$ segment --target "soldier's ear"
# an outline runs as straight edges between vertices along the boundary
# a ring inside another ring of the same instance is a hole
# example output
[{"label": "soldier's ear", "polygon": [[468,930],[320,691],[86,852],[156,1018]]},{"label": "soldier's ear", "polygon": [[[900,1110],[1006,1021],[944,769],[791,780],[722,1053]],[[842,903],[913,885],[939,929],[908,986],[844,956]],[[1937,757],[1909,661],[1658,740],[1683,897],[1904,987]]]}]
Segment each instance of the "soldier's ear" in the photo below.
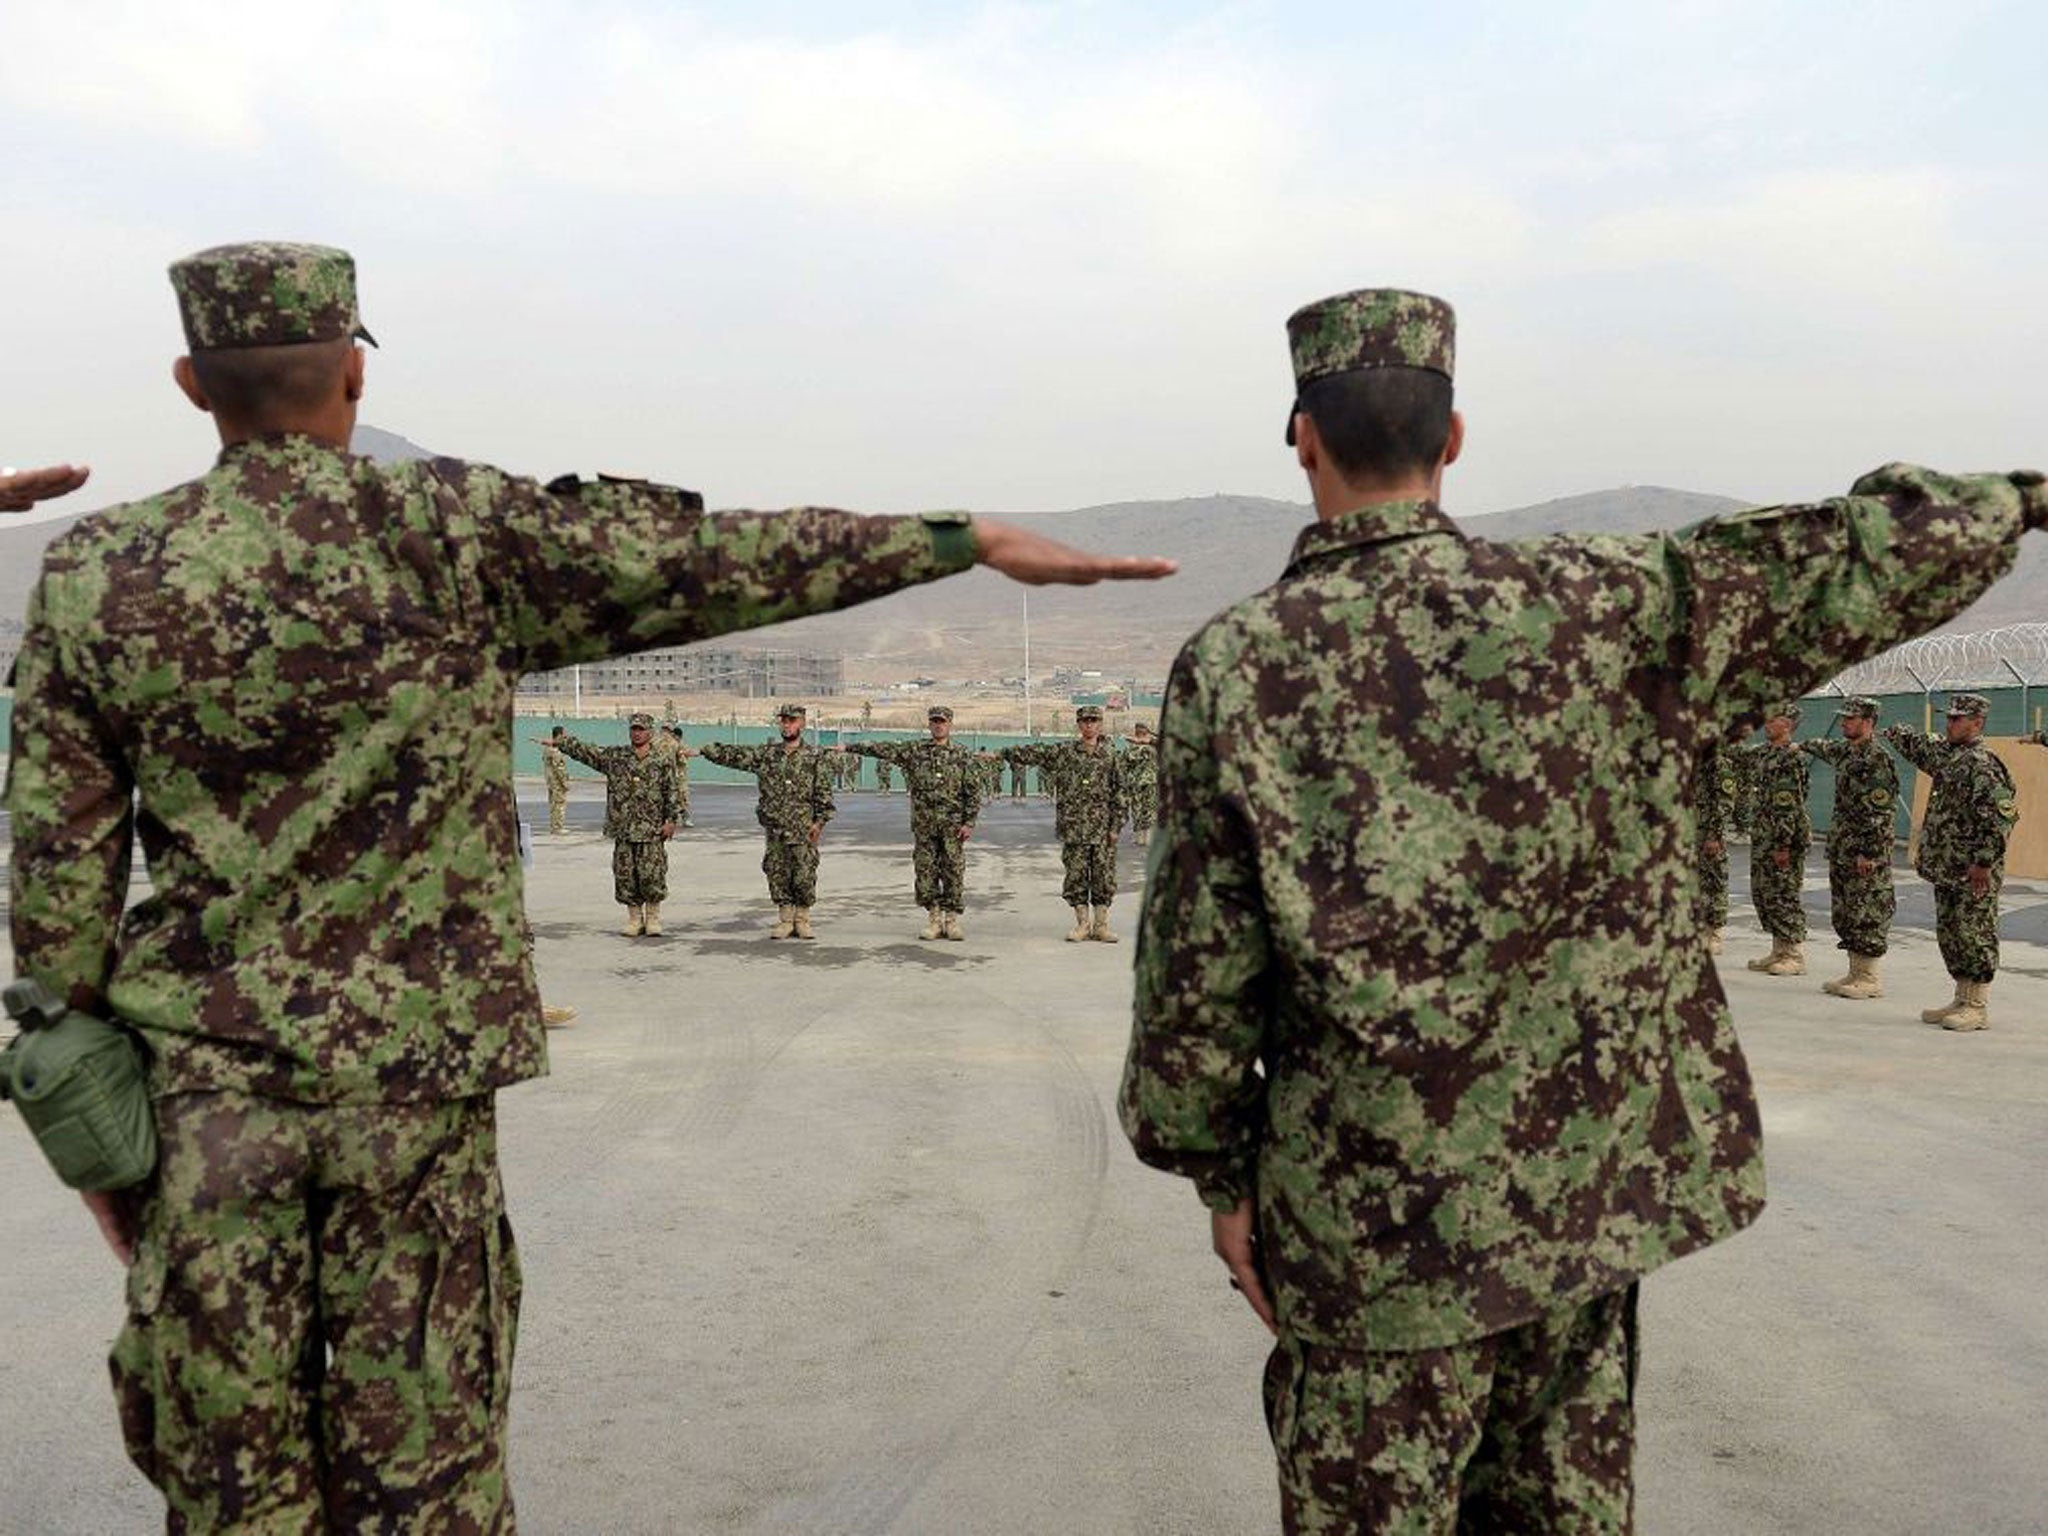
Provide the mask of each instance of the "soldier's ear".
[{"label": "soldier's ear", "polygon": [[1465,437],[1465,422],[1461,412],[1453,410],[1451,414],[1449,432],[1441,465],[1446,467],[1456,462],[1462,453]]},{"label": "soldier's ear", "polygon": [[366,361],[366,351],[360,346],[352,346],[349,351],[344,381],[345,397],[351,404],[360,401],[364,392]]},{"label": "soldier's ear", "polygon": [[180,356],[174,361],[173,372],[174,381],[196,409],[210,413],[212,408],[201,387],[189,356]]}]

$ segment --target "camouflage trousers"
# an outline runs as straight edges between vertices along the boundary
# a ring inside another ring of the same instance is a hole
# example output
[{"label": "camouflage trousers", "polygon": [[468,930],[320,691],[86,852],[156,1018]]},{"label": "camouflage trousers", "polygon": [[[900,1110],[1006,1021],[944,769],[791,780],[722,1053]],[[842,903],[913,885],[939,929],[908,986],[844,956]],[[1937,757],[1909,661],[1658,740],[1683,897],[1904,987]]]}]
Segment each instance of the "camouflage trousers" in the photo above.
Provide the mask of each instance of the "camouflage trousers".
[{"label": "camouflage trousers", "polygon": [[1068,906],[1107,906],[1111,904],[1117,885],[1116,852],[1114,843],[1092,842],[1062,842],[1061,853],[1064,867],[1063,898]]},{"label": "camouflage trousers", "polygon": [[1788,867],[1779,868],[1773,856],[1773,850],[1759,843],[1752,843],[1750,857],[1750,868],[1752,900],[1763,927],[1773,938],[1793,943],[1804,943],[1808,930],[1801,895],[1804,873],[1804,849],[1793,847]]},{"label": "camouflage trousers", "polygon": [[1728,890],[1728,859],[1725,846],[1719,855],[1709,855],[1703,847],[1696,851],[1697,886],[1696,891],[1696,909],[1698,922],[1705,933],[1712,933],[1726,925],[1729,905]]},{"label": "camouflage trousers", "polygon": [[168,1501],[168,1531],[512,1533],[515,1524],[506,1476],[504,1428],[522,1279],[499,1183],[492,1097],[422,1104],[313,1107],[222,1091],[178,1094],[157,1103],[162,1159],[142,1211],[140,1240],[127,1279],[128,1317],[110,1358],[127,1453]]},{"label": "camouflage trousers", "polygon": [[1888,932],[1896,912],[1896,898],[1889,860],[1873,860],[1875,867],[1869,876],[1857,875],[1853,857],[1829,857],[1830,919],[1841,949],[1849,953],[1866,956],[1882,956],[1888,949]]},{"label": "camouflage trousers", "polygon": [[1636,1288],[1632,1286],[1583,1305],[1467,1344],[1406,1352],[1346,1351],[1304,1344],[1283,1334],[1265,1369],[1265,1404],[1279,1466],[1283,1527],[1290,1536],[1425,1536],[1512,1532],[1626,1533],[1632,1529],[1633,1404],[1637,1363]]},{"label": "camouflage trousers", "polygon": [[1139,793],[1132,796],[1130,804],[1130,821],[1134,831],[1148,831],[1154,827],[1157,816],[1157,793],[1149,794]]},{"label": "camouflage trousers", "polygon": [[560,834],[566,831],[566,808],[568,789],[566,782],[559,784],[550,781],[547,786],[549,809],[549,829],[551,834]]},{"label": "camouflage trousers", "polygon": [[777,906],[788,905],[807,908],[815,905],[819,850],[806,840],[793,843],[772,838],[767,841],[762,867],[766,876],[770,898]]},{"label": "camouflage trousers", "polygon": [[1988,983],[1995,979],[1999,957],[1998,935],[2000,876],[1994,875],[1988,895],[1978,898],[1967,883],[1934,883],[1938,946],[1949,975],[1955,980]]},{"label": "camouflage trousers", "polygon": [[965,847],[955,826],[931,833],[913,832],[913,856],[916,904],[925,910],[936,906],[943,911],[958,914],[964,912]]},{"label": "camouflage trousers", "polygon": [[667,879],[668,859],[666,843],[661,838],[644,841],[619,840],[615,842],[613,860],[615,899],[620,905],[637,906],[662,903],[668,897]]}]

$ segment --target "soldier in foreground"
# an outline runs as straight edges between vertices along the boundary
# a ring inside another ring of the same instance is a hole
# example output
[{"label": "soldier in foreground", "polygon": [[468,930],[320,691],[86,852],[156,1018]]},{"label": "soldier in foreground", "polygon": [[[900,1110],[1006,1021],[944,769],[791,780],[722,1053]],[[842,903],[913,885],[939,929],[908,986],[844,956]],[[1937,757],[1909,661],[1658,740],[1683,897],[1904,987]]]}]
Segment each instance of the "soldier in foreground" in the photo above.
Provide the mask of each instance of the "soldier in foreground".
[{"label": "soldier in foreground", "polygon": [[1190,1178],[1211,1212],[1213,1247],[1275,1341],[1265,1392],[1288,1531],[1625,1531],[1631,1524],[1637,1279],[1754,1221],[1764,1199],[1757,1107],[1691,895],[1698,746],[1854,662],[1949,618],[2011,566],[2021,530],[2048,520],[2040,476],[1949,476],[1896,464],[1865,477],[1842,500],[1740,513],[1674,536],[1550,538],[1512,545],[1468,538],[1438,508],[1442,476],[1464,441],[1451,401],[1452,314],[1439,299],[1373,290],[1308,305],[1288,322],[1298,394],[1288,428],[1318,511],[1279,582],[1199,629],[1173,665],[1162,721],[1160,829],[1140,925],[1134,1027],[1121,1090],[1121,1121],[1143,1160]]},{"label": "soldier in foreground", "polygon": [[1158,790],[1156,745],[1152,728],[1143,721],[1133,725],[1131,740],[1122,755],[1121,767],[1134,844],[1141,849],[1148,846],[1156,819]]},{"label": "soldier in foreground", "polygon": [[1076,920],[1067,941],[1119,942],[1110,924],[1110,907],[1116,890],[1116,841],[1125,815],[1118,758],[1103,737],[1103,710],[1086,704],[1075,711],[1079,739],[1055,743],[1028,743],[1002,748],[995,755],[1013,766],[1038,767],[1043,781],[1052,785],[1055,798],[1055,830],[1060,842],[1064,873],[1062,893]]},{"label": "soldier in foreground", "polygon": [[1822,984],[1826,993],[1853,1000],[1875,999],[1883,996],[1879,962],[1888,947],[1888,934],[1896,909],[1891,862],[1899,784],[1895,764],[1874,738],[1879,705],[1873,698],[1852,698],[1834,714],[1841,723],[1842,739],[1818,738],[1799,743],[1799,749],[1835,769],[1834,795],[1827,838],[1832,925],[1848,958],[1848,975]]},{"label": "soldier in foreground", "polygon": [[1930,778],[1929,794],[1915,859],[1915,870],[1934,887],[1938,946],[1956,990],[1950,1003],[1921,1012],[1922,1020],[1958,1032],[1988,1028],[1988,991],[1997,971],[1999,900],[2007,841],[2018,816],[2011,772],[1982,742],[1990,702],[1982,695],[1961,692],[1950,697],[1944,738],[1929,737],[1902,725],[1889,726],[1882,735],[1906,760]]},{"label": "soldier in foreground", "polygon": [[928,922],[919,939],[964,941],[965,842],[970,838],[982,804],[981,758],[952,743],[953,710],[938,704],[928,709],[928,741],[854,742],[835,749],[853,758],[866,757],[901,768],[910,797],[915,901],[927,914]]},{"label": "soldier in foreground", "polygon": [[815,902],[819,849],[824,827],[837,811],[831,789],[828,755],[803,741],[807,718],[806,706],[785,703],[777,712],[780,740],[748,746],[709,743],[700,749],[683,749],[686,754],[754,775],[758,778],[757,820],[767,835],[762,867],[779,917],[771,938],[814,939],[810,915]]},{"label": "soldier in foreground", "polygon": [[[128,1274],[129,1316],[112,1353],[114,1384],[130,1456],[165,1496],[172,1530],[507,1532],[514,1526],[503,1442],[521,1281],[495,1153],[494,1091],[546,1071],[546,1045],[522,904],[509,730],[521,675],[847,606],[984,562],[1030,583],[1165,575],[1169,562],[1098,560],[1002,523],[855,516],[830,510],[706,514],[694,494],[646,484],[542,484],[450,458],[382,465],[347,451],[365,381],[353,261],[330,248],[269,244],[214,248],[171,269],[190,352],[174,366],[179,388],[219,429],[219,461],[192,483],[83,521],[47,549],[20,657],[6,806],[13,820],[11,935],[16,968],[79,1010],[110,1012],[147,1042],[161,1159],[150,1182],[84,1199]],[[132,840],[141,836],[156,894],[124,914]]]},{"label": "soldier in foreground", "polygon": [[1737,771],[1732,764],[1729,747],[1718,741],[1711,741],[1701,750],[1695,776],[1695,794],[1698,923],[1708,937],[1708,953],[1717,956],[1723,949],[1722,931],[1728,915],[1728,859],[1726,845],[1735,794]]},{"label": "soldier in foreground", "polygon": [[1765,740],[1744,748],[1744,775],[1753,789],[1750,860],[1752,898],[1761,924],[1773,942],[1770,952],[1746,962],[1748,969],[1775,976],[1803,975],[1805,971],[1804,946],[1808,926],[1801,897],[1807,846],[1811,839],[1807,762],[1791,739],[1801,712],[1796,702],[1774,704],[1765,715]]},{"label": "soldier in foreground", "polygon": [[651,714],[636,711],[629,719],[629,744],[598,748],[565,731],[558,741],[560,752],[600,772],[606,780],[605,833],[614,840],[613,868],[615,900],[627,909],[622,932],[629,937],[662,935],[660,907],[667,897],[668,843],[680,818],[674,761],[653,747],[654,723]]},{"label": "soldier in foreground", "polygon": [[560,745],[567,733],[565,727],[558,724],[553,727],[549,737],[540,740],[544,776],[549,806],[549,829],[551,836],[566,833],[566,806],[569,790],[568,760]]}]

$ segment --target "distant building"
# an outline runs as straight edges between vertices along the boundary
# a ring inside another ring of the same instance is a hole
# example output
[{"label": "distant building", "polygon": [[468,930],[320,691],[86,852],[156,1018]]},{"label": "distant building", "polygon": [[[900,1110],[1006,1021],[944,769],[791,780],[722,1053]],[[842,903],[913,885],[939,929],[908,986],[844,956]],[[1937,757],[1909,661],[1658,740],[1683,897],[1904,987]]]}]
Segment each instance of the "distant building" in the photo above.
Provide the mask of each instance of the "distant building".
[{"label": "distant building", "polygon": [[[746,651],[700,645],[653,650],[582,665],[580,683],[583,696],[631,696],[720,693],[749,698],[838,696],[845,693],[844,656],[810,653]],[[524,676],[517,690],[522,698],[571,699],[577,694],[576,668]]]}]

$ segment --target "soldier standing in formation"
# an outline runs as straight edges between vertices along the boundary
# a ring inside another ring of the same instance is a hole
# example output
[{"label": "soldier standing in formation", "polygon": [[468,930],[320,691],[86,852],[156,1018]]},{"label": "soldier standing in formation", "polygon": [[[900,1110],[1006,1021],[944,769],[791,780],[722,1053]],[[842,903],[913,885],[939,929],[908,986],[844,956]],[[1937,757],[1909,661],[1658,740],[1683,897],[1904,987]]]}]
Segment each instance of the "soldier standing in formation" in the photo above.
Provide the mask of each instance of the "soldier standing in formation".
[{"label": "soldier standing in formation", "polygon": [[1013,800],[1020,800],[1026,797],[1029,769],[1021,765],[1010,765],[1009,772],[1010,795]]},{"label": "soldier standing in formation", "polygon": [[892,768],[887,762],[879,762],[876,769],[878,791],[886,795],[892,791],[893,783]]},{"label": "soldier standing in formation", "polygon": [[805,706],[787,703],[777,710],[780,740],[750,746],[710,743],[692,753],[712,763],[754,774],[758,779],[757,820],[764,830],[766,843],[762,867],[771,899],[778,909],[778,924],[770,936],[775,939],[814,939],[811,920],[823,828],[835,813],[826,753],[802,740],[808,715]]},{"label": "soldier standing in formation", "polygon": [[1173,665],[1162,719],[1160,848],[1146,892],[1120,1118],[1141,1159],[1190,1178],[1212,1213],[1212,1246],[1277,1341],[1264,1380],[1288,1531],[1621,1531],[1631,1527],[1637,1279],[1754,1221],[1765,1195],[1756,1102],[1715,971],[1683,902],[1693,857],[1688,760],[1744,718],[1958,612],[2011,566],[2021,531],[2048,522],[2040,475],[1951,477],[1898,464],[1865,477],[1841,500],[1744,512],[1679,534],[1493,542],[1469,538],[1438,507],[1443,468],[1460,453],[1464,424],[1451,407],[1452,314],[1435,298],[1376,290],[1309,305],[1289,321],[1298,397],[1288,427],[1318,511],[1279,582],[1198,630]]},{"label": "soldier standing in formation", "polygon": [[1886,729],[1883,736],[1913,766],[1930,777],[1929,795],[1915,860],[1916,871],[1932,885],[1935,894],[1938,946],[1956,990],[1949,1004],[1923,1011],[1922,1020],[1958,1032],[1988,1028],[1988,990],[1997,970],[1999,899],[2007,841],[2018,816],[2011,772],[1982,742],[1990,703],[1981,694],[1953,694],[1948,708],[1945,739],[1925,735],[1898,724]]},{"label": "soldier standing in formation", "polygon": [[[146,1042],[160,1161],[145,1186],[83,1197],[128,1275],[129,1313],[110,1362],[129,1454],[164,1496],[172,1530],[503,1532],[514,1525],[504,1452],[521,1279],[496,1158],[495,1091],[546,1071],[545,1037],[522,901],[508,728],[521,676],[835,609],[987,562],[1028,583],[1167,575],[1170,562],[1100,560],[991,520],[862,517],[823,509],[707,514],[694,494],[645,483],[540,483],[449,458],[382,464],[348,451],[365,380],[353,261],[334,248],[270,243],[213,248],[171,268],[189,350],[173,367],[178,387],[218,428],[220,456],[200,479],[81,521],[46,550],[19,658],[6,807],[11,816],[14,966],[75,1008],[121,1019]],[[140,836],[156,895],[124,912],[134,838]]]},{"label": "soldier standing in formation", "polygon": [[1036,766],[1044,782],[1055,784],[1055,824],[1064,867],[1063,896],[1076,921],[1067,941],[1119,942],[1110,925],[1110,907],[1116,890],[1116,840],[1125,815],[1118,759],[1103,737],[1103,710],[1086,704],[1075,711],[1080,740],[1057,743],[1012,745],[994,754],[1013,766]]},{"label": "soldier standing in formation", "polygon": [[544,775],[549,806],[549,829],[552,836],[566,833],[566,806],[569,790],[568,761],[560,746],[560,741],[566,734],[565,728],[558,724],[553,727],[550,737],[541,741]]},{"label": "soldier standing in formation", "polygon": [[1132,738],[1122,757],[1121,766],[1135,847],[1146,848],[1149,844],[1157,812],[1158,794],[1156,746],[1152,727],[1140,721],[1132,727]]},{"label": "soldier standing in formation", "polygon": [[1745,776],[1753,795],[1750,860],[1752,899],[1763,927],[1772,940],[1771,952],[1748,961],[1749,969],[1776,976],[1803,975],[1807,922],[1801,898],[1806,852],[1811,837],[1807,761],[1791,741],[1801,711],[1795,702],[1773,704],[1765,716],[1766,740],[1744,748]]},{"label": "soldier standing in formation", "polygon": [[654,721],[650,713],[636,712],[629,717],[629,745],[596,747],[565,731],[556,741],[561,752],[605,775],[606,784],[605,834],[614,840],[613,867],[616,900],[627,909],[622,932],[628,936],[659,936],[662,932],[660,908],[667,896],[667,845],[680,818],[674,759],[653,747]]},{"label": "soldier standing in formation", "polygon": [[1697,877],[1696,903],[1699,926],[1708,936],[1708,952],[1713,955],[1721,954],[1723,947],[1722,931],[1728,915],[1728,859],[1726,844],[1736,790],[1737,773],[1729,747],[1711,740],[1699,755],[1695,796]]},{"label": "soldier standing in formation", "polygon": [[1817,738],[1799,743],[1799,749],[1835,769],[1834,795],[1827,840],[1832,925],[1848,958],[1848,975],[1822,984],[1825,992],[1855,1001],[1883,997],[1879,961],[1886,951],[1896,903],[1891,863],[1899,785],[1896,767],[1874,737],[1879,706],[1873,698],[1851,698],[1834,716],[1841,722],[1842,739]]},{"label": "soldier standing in formation", "polygon": [[928,709],[928,741],[852,742],[839,749],[851,760],[865,757],[902,768],[910,799],[915,901],[929,917],[921,940],[963,940],[965,849],[982,805],[980,759],[951,741],[953,710],[937,704]]},{"label": "soldier standing in formation", "polygon": [[654,744],[671,762],[676,772],[677,790],[678,826],[686,828],[695,826],[690,817],[690,800],[688,770],[688,756],[681,727],[668,722],[662,726]]}]

